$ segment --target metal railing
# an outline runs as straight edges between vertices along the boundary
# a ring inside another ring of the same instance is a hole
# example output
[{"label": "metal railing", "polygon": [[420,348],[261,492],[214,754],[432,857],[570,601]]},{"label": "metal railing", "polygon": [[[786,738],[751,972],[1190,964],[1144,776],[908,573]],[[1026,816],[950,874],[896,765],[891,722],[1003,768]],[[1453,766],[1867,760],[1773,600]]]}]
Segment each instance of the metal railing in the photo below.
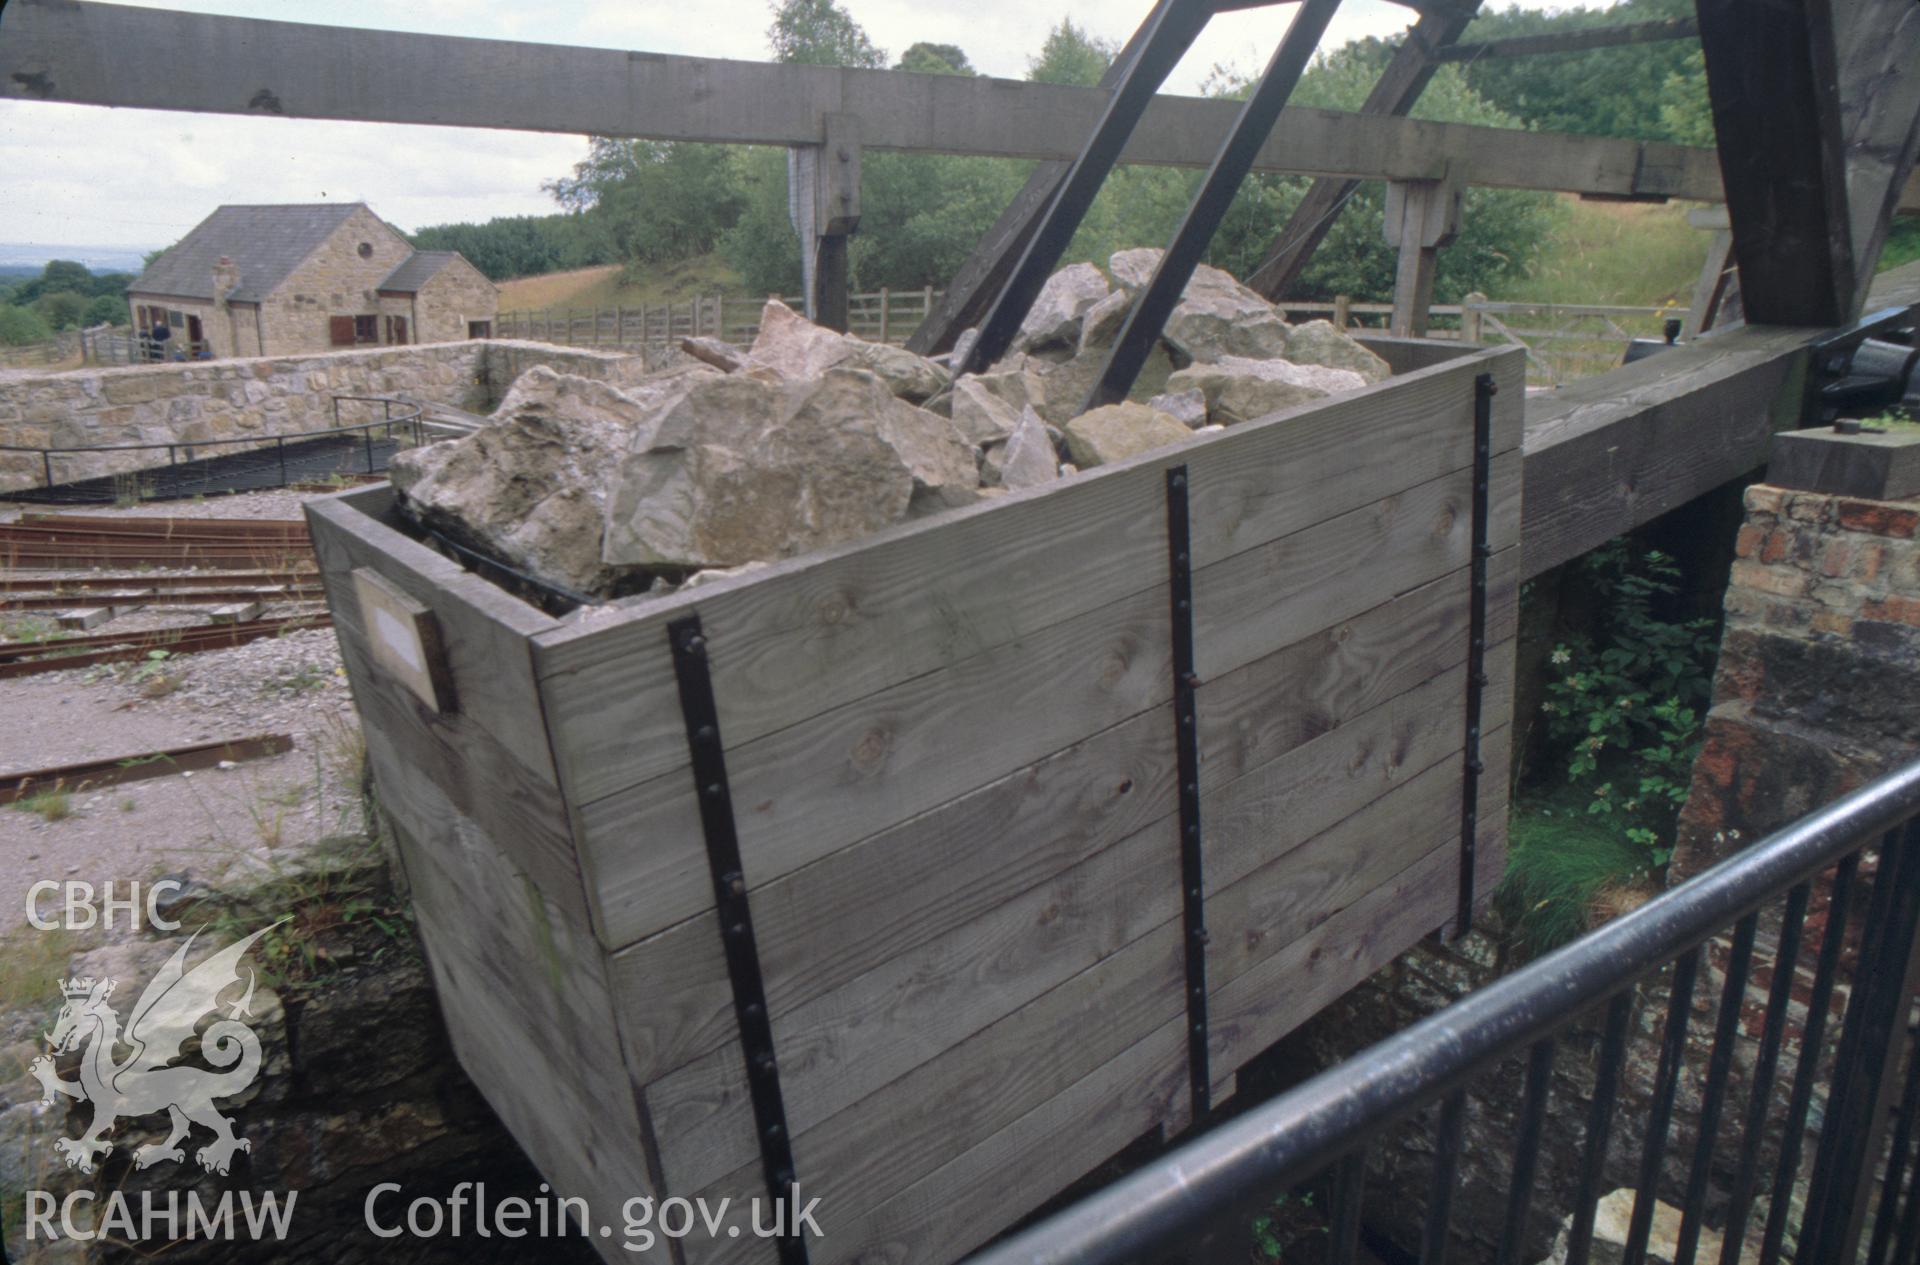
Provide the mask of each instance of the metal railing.
[{"label": "metal railing", "polygon": [[[1541,958],[1270,1101],[1216,1127],[1078,1204],[972,1257],[972,1265],[1152,1263],[1176,1236],[1216,1235],[1276,1194],[1316,1176],[1331,1179],[1326,1260],[1355,1260],[1368,1149],[1423,1108],[1439,1104],[1421,1262],[1437,1265],[1447,1254],[1468,1086],[1503,1060],[1525,1053],[1527,1066],[1498,1260],[1521,1263],[1549,1101],[1557,1038],[1602,1006],[1606,1021],[1591,1097],[1577,1108],[1585,1123],[1569,1237],[1568,1265],[1587,1265],[1635,1002],[1635,987],[1672,965],[1657,1067],[1646,1112],[1625,1260],[1644,1261],[1657,1197],[1675,1192],[1681,1205],[1677,1265],[1693,1265],[1710,1205],[1723,1238],[1720,1265],[1753,1260],[1776,1265],[1791,1238],[1790,1260],[1821,1264],[1920,1260],[1920,1192],[1915,1182],[1920,1060],[1909,1053],[1920,892],[1920,762],[1808,816],[1565,948]],[[1702,959],[1723,980],[1693,1139],[1669,1139]],[[1763,1004],[1747,989],[1763,924],[1772,943],[1772,975]],[[1784,1113],[1777,1104],[1789,1010],[1801,1032]],[[1735,1119],[1731,1075],[1740,1043],[1753,1043],[1745,1105]],[[1837,1040],[1828,1035],[1843,957],[1853,964]],[[1808,986],[1801,949],[1823,916],[1816,963]],[[1669,1156],[1686,1160],[1685,1184],[1660,1180]],[[1816,1141],[1808,1141],[1810,1106],[1825,1091]],[[1192,1261],[1230,1258],[1218,1249],[1186,1255]],[[1715,1158],[1722,1183],[1708,1199]]]},{"label": "metal railing", "polygon": [[[154,443],[68,446],[32,446],[0,444],[0,453],[28,453],[40,456],[43,489],[56,487],[54,459],[113,452],[166,451],[166,465],[136,466],[88,477],[112,477],[162,474],[181,465],[214,460],[221,456],[241,456],[272,451],[278,466],[280,485],[289,481],[287,444],[340,438],[357,433],[363,438],[367,474],[376,473],[376,432],[391,441],[396,426],[409,428],[414,445],[424,443],[422,421],[423,405],[391,397],[337,394],[331,398],[335,427],[327,429],[220,440],[182,440]],[[379,420],[342,426],[340,407],[343,401],[381,404],[383,416]]]}]

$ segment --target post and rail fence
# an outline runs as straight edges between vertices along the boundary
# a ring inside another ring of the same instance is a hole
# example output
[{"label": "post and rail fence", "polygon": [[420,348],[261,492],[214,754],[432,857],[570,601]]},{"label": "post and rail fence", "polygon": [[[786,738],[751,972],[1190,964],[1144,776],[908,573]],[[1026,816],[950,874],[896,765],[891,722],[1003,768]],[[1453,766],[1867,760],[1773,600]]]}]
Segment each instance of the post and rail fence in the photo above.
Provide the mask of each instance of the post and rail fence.
[{"label": "post and rail fence", "polygon": [[[1430,337],[1522,346],[1527,356],[1529,386],[1556,386],[1618,366],[1632,338],[1660,337],[1665,319],[1685,317],[1687,309],[1670,306],[1580,305],[1489,300],[1475,293],[1459,304],[1432,304]],[[753,341],[763,301],[717,293],[671,303],[591,309],[555,308],[501,312],[494,323],[497,336],[575,346],[602,347],[665,346],[687,336],[707,336],[740,345]],[[943,293],[929,287],[917,290],[882,290],[849,296],[850,332],[873,341],[903,344]],[[1385,330],[1393,306],[1385,302],[1357,302],[1342,294],[1329,301],[1284,301],[1277,305],[1290,320],[1328,319],[1345,331]],[[781,299],[797,309],[802,301],[796,296]]]}]

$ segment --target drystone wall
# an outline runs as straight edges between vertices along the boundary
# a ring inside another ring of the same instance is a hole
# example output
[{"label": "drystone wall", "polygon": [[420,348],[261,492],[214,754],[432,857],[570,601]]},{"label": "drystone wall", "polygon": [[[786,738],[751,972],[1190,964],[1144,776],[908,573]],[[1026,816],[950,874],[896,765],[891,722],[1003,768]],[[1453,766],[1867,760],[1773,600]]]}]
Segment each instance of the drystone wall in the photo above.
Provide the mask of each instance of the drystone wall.
[{"label": "drystone wall", "polygon": [[[223,455],[244,449],[248,441],[333,427],[335,395],[399,396],[476,411],[489,411],[515,376],[537,363],[617,383],[645,372],[646,360],[638,355],[589,352],[540,344],[466,341],[302,355],[41,373],[0,373],[0,444],[27,448],[176,443],[201,447],[180,457]],[[166,451],[56,455],[52,460],[55,483],[135,470],[167,461]],[[40,485],[46,478],[46,464],[37,452],[0,452],[0,492]],[[376,419],[378,406],[342,404],[340,419],[346,426]]]}]

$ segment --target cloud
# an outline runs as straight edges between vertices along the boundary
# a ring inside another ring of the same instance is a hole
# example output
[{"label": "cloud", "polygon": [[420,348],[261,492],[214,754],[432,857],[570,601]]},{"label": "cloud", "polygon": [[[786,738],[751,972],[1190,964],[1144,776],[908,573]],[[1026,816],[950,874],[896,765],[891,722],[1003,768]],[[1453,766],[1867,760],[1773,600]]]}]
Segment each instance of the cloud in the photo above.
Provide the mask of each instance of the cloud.
[{"label": "cloud", "polygon": [[[150,247],[169,243],[223,202],[363,200],[400,227],[556,210],[539,184],[568,172],[586,153],[585,138],[487,130],[185,114],[10,100],[0,103],[0,169],[8,172],[8,196],[0,207],[0,241]],[[338,0],[323,10],[283,0],[119,0],[126,3],[210,13],[307,21],[322,15],[328,24],[752,59],[765,58],[770,9],[765,0],[708,0],[694,22],[683,0],[552,0],[540,5],[476,5],[467,0]],[[978,0],[929,7],[921,0],[843,0],[876,41],[895,55],[919,39],[959,44],[985,73],[1019,78],[1053,26],[1067,13],[1096,35],[1123,42],[1145,13],[1145,0],[1104,0],[1054,8],[1019,0]],[[1290,20],[1291,5],[1225,14],[1215,19],[1169,81],[1169,91],[1194,92],[1217,61],[1251,72],[1262,66]],[[1349,0],[1324,45],[1404,29],[1410,11],[1378,0]]]}]

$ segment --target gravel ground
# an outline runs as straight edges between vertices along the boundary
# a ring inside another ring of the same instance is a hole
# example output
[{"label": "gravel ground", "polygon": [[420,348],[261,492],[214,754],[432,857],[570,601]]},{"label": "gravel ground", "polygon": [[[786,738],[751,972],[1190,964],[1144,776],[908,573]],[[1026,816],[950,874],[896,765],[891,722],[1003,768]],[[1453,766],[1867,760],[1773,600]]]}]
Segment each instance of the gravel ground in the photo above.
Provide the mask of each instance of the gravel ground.
[{"label": "gravel ground", "polygon": [[[38,880],[128,883],[182,870],[213,882],[236,866],[270,870],[316,838],[359,828],[358,729],[333,631],[321,628],[232,648],[148,662],[67,670],[0,682],[0,775],[85,760],[127,757],[195,742],[276,733],[290,734],[294,749],[271,759],[72,793],[31,807],[0,807],[0,938],[25,925],[27,891]],[[299,518],[303,494],[276,491],[185,502],[154,503],[120,511],[89,508],[87,513],[235,518]],[[88,631],[92,633],[205,624],[205,612],[188,607],[149,607]],[[22,615],[1,617],[17,630]],[[284,604],[267,614],[293,613]]]}]

